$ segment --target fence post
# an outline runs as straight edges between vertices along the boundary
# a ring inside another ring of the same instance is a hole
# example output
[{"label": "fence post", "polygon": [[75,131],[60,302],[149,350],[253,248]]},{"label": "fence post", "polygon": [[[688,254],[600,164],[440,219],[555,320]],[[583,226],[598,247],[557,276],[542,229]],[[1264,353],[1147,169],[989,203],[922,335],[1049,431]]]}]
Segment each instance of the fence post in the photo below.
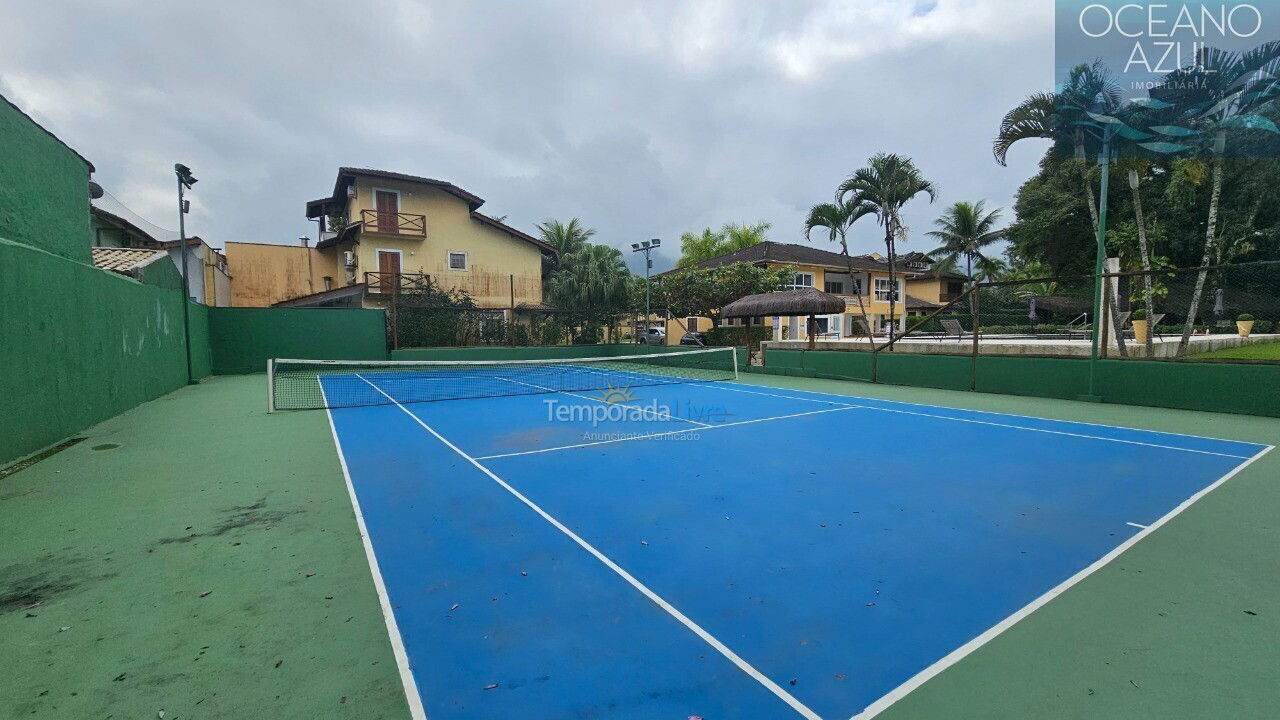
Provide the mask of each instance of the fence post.
[{"label": "fence post", "polygon": [[979,302],[979,285],[975,284],[971,291],[971,303],[973,332],[971,366],[971,373],[970,384],[971,390],[976,391],[976,381],[979,351],[979,336],[981,328],[981,322]]}]

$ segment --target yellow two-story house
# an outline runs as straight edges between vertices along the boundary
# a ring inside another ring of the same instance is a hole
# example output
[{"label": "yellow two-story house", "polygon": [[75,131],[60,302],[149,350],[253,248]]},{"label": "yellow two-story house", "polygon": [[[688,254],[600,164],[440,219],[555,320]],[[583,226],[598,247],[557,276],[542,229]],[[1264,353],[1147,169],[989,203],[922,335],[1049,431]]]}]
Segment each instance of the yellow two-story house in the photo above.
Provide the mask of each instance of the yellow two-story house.
[{"label": "yellow two-story house", "polygon": [[[903,265],[895,269],[896,298],[894,308],[890,308],[891,287],[887,262],[876,256],[855,256],[847,260],[842,254],[810,246],[769,241],[698,263],[693,268],[707,268],[739,262],[745,262],[772,269],[790,268],[793,274],[789,288],[813,287],[842,297],[846,300],[846,312],[817,318],[817,334],[823,339],[865,337],[864,321],[876,335],[886,333],[890,322],[905,330],[907,317],[930,312],[945,305],[946,292],[952,288],[946,281],[927,275],[921,267]],[[750,323],[772,327],[775,340],[808,340],[807,318],[763,317],[726,321],[732,324]]]},{"label": "yellow two-story house", "polygon": [[515,312],[544,310],[543,281],[544,258],[555,255],[553,246],[479,212],[481,198],[446,181],[380,170],[344,167],[339,169],[331,195],[306,203],[306,217],[318,223],[319,237],[313,248],[304,237],[300,247],[227,243],[232,271],[244,273],[235,305],[386,307],[394,293],[410,292],[426,283],[442,289],[465,291],[479,308]]}]

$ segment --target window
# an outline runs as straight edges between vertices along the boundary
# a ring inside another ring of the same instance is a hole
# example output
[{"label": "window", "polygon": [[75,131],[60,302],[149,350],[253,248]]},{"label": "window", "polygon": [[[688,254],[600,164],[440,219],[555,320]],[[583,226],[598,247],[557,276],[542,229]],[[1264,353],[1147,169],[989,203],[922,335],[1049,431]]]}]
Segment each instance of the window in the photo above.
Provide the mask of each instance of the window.
[{"label": "window", "polygon": [[814,287],[814,274],[811,272],[801,272],[795,274],[792,285],[788,286],[791,289],[811,288]]},{"label": "window", "polygon": [[332,290],[333,282],[333,278],[330,276],[324,276],[323,279],[324,290],[327,291]]},{"label": "window", "polygon": [[963,282],[955,281],[949,281],[947,284],[947,293],[953,295],[960,295],[963,291]]},{"label": "window", "polygon": [[468,270],[468,256],[466,252],[460,251],[449,251],[448,256],[448,266],[450,270],[463,271]]},{"label": "window", "polygon": [[832,294],[843,295],[862,295],[862,277],[852,277],[846,273],[827,272],[825,275],[825,291]]},{"label": "window", "polygon": [[[890,285],[888,279],[884,278],[875,278],[875,301],[888,302],[890,298]],[[901,281],[898,281],[898,291],[893,293],[893,298],[896,302],[901,299]]]},{"label": "window", "polygon": [[687,328],[688,332],[698,332],[698,317],[688,317],[687,320]]}]

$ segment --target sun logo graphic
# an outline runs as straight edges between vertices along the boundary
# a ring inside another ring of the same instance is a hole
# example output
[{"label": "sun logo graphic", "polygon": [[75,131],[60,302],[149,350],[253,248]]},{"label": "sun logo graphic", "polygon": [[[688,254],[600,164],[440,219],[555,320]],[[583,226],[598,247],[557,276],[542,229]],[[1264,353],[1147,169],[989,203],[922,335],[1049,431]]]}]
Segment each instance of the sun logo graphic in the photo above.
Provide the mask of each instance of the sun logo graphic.
[{"label": "sun logo graphic", "polygon": [[601,393],[601,400],[606,404],[610,405],[631,403],[637,401],[629,388],[625,386],[621,386],[615,387],[609,384],[606,390]]}]

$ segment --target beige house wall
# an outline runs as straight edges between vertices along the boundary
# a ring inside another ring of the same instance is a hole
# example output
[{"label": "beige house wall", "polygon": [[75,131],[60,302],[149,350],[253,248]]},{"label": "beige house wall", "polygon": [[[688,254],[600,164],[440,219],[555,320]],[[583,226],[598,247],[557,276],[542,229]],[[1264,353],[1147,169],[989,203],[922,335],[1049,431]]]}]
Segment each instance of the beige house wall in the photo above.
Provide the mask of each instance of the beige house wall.
[{"label": "beige house wall", "polygon": [[225,249],[229,272],[234,280],[231,285],[231,305],[238,307],[267,307],[277,302],[326,290],[324,277],[332,278],[332,288],[341,287],[344,283],[344,273],[339,252],[333,249],[323,250],[297,245],[277,245],[235,242],[226,242]]}]

